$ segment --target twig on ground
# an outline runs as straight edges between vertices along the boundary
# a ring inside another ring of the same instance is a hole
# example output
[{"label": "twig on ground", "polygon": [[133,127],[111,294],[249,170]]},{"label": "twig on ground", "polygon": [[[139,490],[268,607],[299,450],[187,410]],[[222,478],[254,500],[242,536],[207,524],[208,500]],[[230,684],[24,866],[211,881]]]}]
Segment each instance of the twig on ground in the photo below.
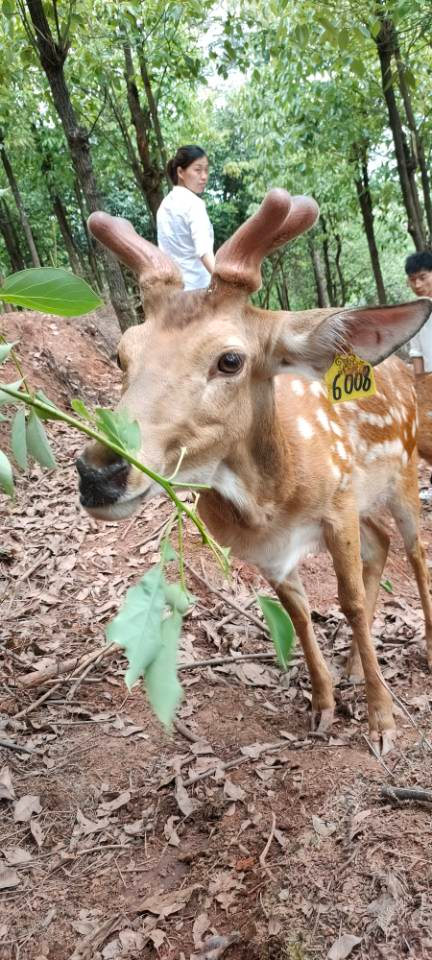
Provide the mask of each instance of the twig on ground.
[{"label": "twig on ground", "polygon": [[10,587],[8,586],[5,592],[0,597],[0,604],[9,596],[11,600],[15,594],[15,589],[21,582],[29,577],[42,565],[48,560],[51,555],[49,551],[38,557],[35,562],[22,573],[12,584],[13,591],[12,597],[10,597]]},{"label": "twig on ground", "polygon": [[399,802],[404,801],[412,801],[432,803],[432,791],[421,788],[402,788],[390,786],[381,786],[381,796],[382,796],[388,799],[395,800]]},{"label": "twig on ground", "polygon": [[257,626],[263,634],[268,635],[266,627],[264,623],[235,601],[225,595],[223,591],[213,585],[186,561],[185,562],[185,566],[199,582],[201,582],[205,587],[218,596],[226,603],[234,608],[239,613],[247,618]]},{"label": "twig on ground", "polygon": [[[284,747],[294,749],[309,741],[289,741],[285,740],[277,741],[274,744],[264,745],[261,751],[254,757],[242,755],[228,762],[217,763],[207,770],[199,774],[193,775],[183,782],[184,787],[191,786],[198,782],[211,776],[218,771],[224,771],[235,768],[246,762],[259,759],[261,755],[267,752],[272,752],[283,748]],[[164,781],[164,787],[175,778],[175,773],[169,781]]]},{"label": "twig on ground", "polygon": [[432,752],[432,744],[428,740],[410,713],[402,700],[398,697],[387,683],[380,672],[379,677],[380,681],[387,690],[392,698],[405,715],[411,724],[420,736],[421,742],[423,744]]},{"label": "twig on ground", "polygon": [[72,677],[94,661],[113,655],[117,651],[121,649],[115,645],[108,645],[101,650],[100,648],[79,657],[70,658],[62,662],[57,662],[37,671],[31,673],[20,681],[20,688],[30,688],[41,685],[55,677],[70,673]]},{"label": "twig on ground", "polygon": [[44,693],[38,700],[34,701],[25,708],[14,715],[13,719],[16,720],[26,716],[33,711],[44,702],[51,697],[53,691],[59,688],[66,681],[74,678],[80,671],[83,665],[86,666],[92,663],[99,658],[101,659],[107,655],[111,655],[120,648],[113,644],[108,646],[102,651],[99,650],[81,659],[81,662],[77,668],[73,670],[69,678],[63,677],[51,686],[49,690]]},{"label": "twig on ground", "polygon": [[272,822],[271,826],[270,833],[265,846],[262,852],[259,857],[259,861],[262,868],[272,877],[272,875],[265,863],[266,857],[267,855],[274,837],[274,834],[276,826],[276,817],[274,812],[272,812]]},{"label": "twig on ground", "polygon": [[78,945],[72,954],[69,956],[69,960],[90,960],[94,956],[98,949],[112,932],[118,928],[121,918],[119,914],[106,920],[98,927],[85,937]]},{"label": "twig on ground", "polygon": [[380,763],[384,770],[392,777],[393,773],[384,761],[382,757],[379,753],[375,748],[373,744],[365,734],[362,734],[362,736],[376,760]]},{"label": "twig on ground", "polygon": [[148,543],[155,539],[157,535],[161,533],[167,525],[169,521],[165,519],[156,529],[152,531],[150,535],[147,535],[145,539],[133,545],[133,549],[138,549],[144,546]]},{"label": "twig on ground", "polygon": [[13,741],[0,739],[0,748],[8,749],[13,750],[20,752],[24,752],[30,754],[38,754],[42,755],[43,751],[39,750],[36,748],[30,748],[26,746],[21,745]]},{"label": "twig on ground", "polygon": [[[233,620],[234,616],[232,613],[229,613],[221,619],[215,626],[216,631],[218,631],[224,627],[225,625]],[[255,597],[253,596],[246,601],[241,611],[245,613],[250,606],[252,606],[255,601]]]},{"label": "twig on ground", "polygon": [[80,685],[98,663],[107,656],[107,651],[112,649],[113,645],[112,644],[100,651],[98,656],[89,661],[83,672],[79,676],[66,695],[66,701],[71,701],[73,698]]},{"label": "twig on ground", "polygon": [[180,719],[174,719],[173,724],[174,728],[190,742],[193,743],[199,742],[201,738],[193,733]]},{"label": "twig on ground", "polygon": [[[219,657],[190,662],[185,664],[180,664],[178,668],[179,671],[188,671],[207,666],[216,666],[224,664],[235,664],[244,662],[261,660],[270,661],[276,659],[275,653],[251,653],[246,655]],[[292,664],[290,661],[290,667]]]}]

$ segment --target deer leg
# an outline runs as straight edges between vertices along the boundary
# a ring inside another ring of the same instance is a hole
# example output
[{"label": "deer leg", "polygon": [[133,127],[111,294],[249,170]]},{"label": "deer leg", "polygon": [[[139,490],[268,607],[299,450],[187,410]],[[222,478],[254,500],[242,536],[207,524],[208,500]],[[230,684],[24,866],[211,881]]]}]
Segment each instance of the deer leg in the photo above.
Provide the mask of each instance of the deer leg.
[{"label": "deer leg", "polygon": [[312,692],[312,729],[318,728],[318,732],[325,732],[333,722],[334,712],[333,681],[329,670],[316,640],[311,619],[309,606],[303,585],[297,571],[293,571],[282,583],[272,585],[282,604],[290,616],[303,649],[311,680]]},{"label": "deer leg", "polygon": [[407,555],[415,575],[424,615],[425,623],[425,637],[428,666],[432,671],[432,604],[430,594],[429,572],[427,566],[424,546],[420,539],[419,532],[420,507],[418,493],[417,463],[416,457],[412,457],[406,469],[401,484],[389,506],[403,539]]},{"label": "deer leg", "polygon": [[392,747],[396,732],[392,709],[392,699],[382,680],[376,654],[370,633],[366,603],[366,597],[362,574],[359,525],[355,507],[343,510],[339,514],[337,523],[327,524],[324,532],[326,543],[332,558],[338,584],[338,592],[341,608],[351,627],[354,641],[359,651],[364,672],[368,705],[370,735],[382,753],[387,753]]},{"label": "deer leg", "polygon": [[[372,624],[382,575],[387,557],[390,539],[385,529],[370,518],[361,521],[360,527],[363,584],[365,589],[365,605],[368,624],[370,630]],[[353,637],[345,671],[351,681],[357,683],[364,679],[364,673],[359,650],[356,642]]]}]

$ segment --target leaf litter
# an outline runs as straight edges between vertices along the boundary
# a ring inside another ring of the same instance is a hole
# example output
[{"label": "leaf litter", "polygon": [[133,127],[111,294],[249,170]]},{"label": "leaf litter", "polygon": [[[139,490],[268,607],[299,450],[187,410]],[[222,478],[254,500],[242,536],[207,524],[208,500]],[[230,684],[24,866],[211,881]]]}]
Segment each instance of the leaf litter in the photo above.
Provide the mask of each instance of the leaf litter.
[{"label": "leaf litter", "polygon": [[[427,810],[383,806],[379,786],[388,777],[366,750],[360,736],[364,717],[364,698],[342,684],[338,690],[339,712],[330,745],[307,737],[310,688],[301,655],[283,676],[274,665],[234,660],[245,653],[269,651],[259,628],[198,585],[199,605],[187,622],[179,658],[185,663],[228,654],[234,662],[181,674],[187,696],[180,714],[197,739],[189,742],[178,732],[169,739],[151,717],[138,687],[126,698],[121,654],[101,659],[67,699],[76,679],[54,675],[58,663],[104,649],[103,630],[118,608],[125,591],[159,556],[158,533],[167,512],[162,500],[149,503],[122,539],[127,525],[97,527],[77,507],[72,460],[81,445],[57,423],[48,431],[62,470],[48,476],[32,465],[29,479],[20,483],[16,504],[5,512],[5,561],[0,560],[1,591],[8,589],[2,607],[1,669],[5,684],[0,725],[5,737],[42,749],[44,755],[5,755],[0,776],[0,868],[11,903],[2,938],[29,937],[30,955],[38,956],[45,942],[57,943],[58,960],[88,960],[137,952],[146,960],[173,943],[176,956],[216,959],[224,955],[254,960],[296,951],[305,960],[326,958],[339,940],[337,957],[360,955],[360,946],[370,960],[402,956],[406,940],[418,960],[431,954]],[[396,570],[388,570],[394,594],[383,594],[374,630],[383,671],[415,717],[420,731],[430,738],[431,717],[417,600]],[[350,636],[336,607],[327,599],[336,595],[325,558],[306,558],[305,576],[320,640],[336,674],[340,671]],[[67,371],[60,341],[34,315],[25,360],[46,392],[60,403],[76,374]],[[69,353],[76,349],[75,367],[91,385],[89,400],[108,407],[116,393],[115,374],[75,323],[67,325]],[[396,785],[426,786],[430,780],[430,761],[417,732],[400,717],[401,746],[390,767]],[[232,583],[227,587],[204,557],[204,576],[242,605],[264,587],[258,575],[243,564],[234,565]],[[42,810],[15,822],[14,806],[27,797],[38,797]],[[275,811],[276,825],[266,859],[272,878],[261,869],[259,858],[269,838],[269,811]],[[44,667],[54,672],[48,685],[29,687],[24,682]],[[49,699],[20,720],[12,718],[47,691]],[[192,532],[186,544],[195,567],[200,549]],[[41,916],[50,917],[47,929],[35,934]],[[214,772],[186,788],[186,778],[209,773]],[[170,823],[180,843],[166,843]],[[268,752],[280,737],[287,746]],[[430,519],[423,530],[430,542]],[[152,549],[139,553],[145,539]],[[392,876],[403,880],[401,891]]]}]

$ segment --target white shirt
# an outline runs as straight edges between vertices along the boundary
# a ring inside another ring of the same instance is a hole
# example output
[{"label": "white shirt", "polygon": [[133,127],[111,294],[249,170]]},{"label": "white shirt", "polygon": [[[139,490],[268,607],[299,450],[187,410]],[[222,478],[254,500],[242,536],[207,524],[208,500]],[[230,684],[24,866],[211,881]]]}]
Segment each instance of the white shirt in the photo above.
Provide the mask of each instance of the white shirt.
[{"label": "white shirt", "polygon": [[418,357],[423,357],[425,372],[432,372],[432,317],[430,317],[423,326],[419,332],[410,342],[409,354],[411,358]]},{"label": "white shirt", "polygon": [[157,212],[157,231],[159,247],[175,261],[182,271],[185,289],[189,290],[207,288],[210,281],[210,275],[200,258],[205,255],[213,252],[214,232],[203,200],[186,187],[176,185],[163,200]]}]

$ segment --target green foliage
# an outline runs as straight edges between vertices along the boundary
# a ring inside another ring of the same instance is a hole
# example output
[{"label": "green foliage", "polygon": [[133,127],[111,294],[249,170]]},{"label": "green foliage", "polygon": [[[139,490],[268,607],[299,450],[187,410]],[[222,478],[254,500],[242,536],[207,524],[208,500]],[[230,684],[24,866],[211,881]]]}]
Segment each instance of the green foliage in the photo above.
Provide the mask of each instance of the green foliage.
[{"label": "green foliage", "polygon": [[93,291],[86,281],[59,268],[45,268],[41,267],[17,272],[8,276],[0,290],[0,298],[7,303],[68,317],[82,315],[94,309],[102,303],[100,299]]},{"label": "green foliage", "polygon": [[259,595],[257,599],[270,633],[276,652],[278,662],[283,670],[287,670],[291,658],[295,640],[295,631],[291,618],[279,602],[263,595]]},{"label": "green foliage", "polygon": [[0,485],[7,495],[13,497],[15,492],[14,487],[12,468],[8,458],[0,449]]},{"label": "green foliage", "polygon": [[[154,711],[162,723],[169,729],[176,709],[182,698],[182,689],[177,677],[177,648],[181,632],[183,616],[189,605],[189,600],[179,584],[167,584],[162,564],[158,564],[144,575],[137,585],[128,590],[122,609],[108,628],[106,633],[108,641],[116,643],[125,650],[129,665],[125,678],[129,690],[139,678],[143,678],[145,688]],[[168,616],[163,617],[167,604],[170,610]]]},{"label": "green foliage", "polygon": [[96,416],[95,420],[96,426],[107,438],[111,440],[119,446],[133,453],[139,450],[141,440],[140,433],[140,429],[137,421],[131,421],[126,412],[122,411],[114,412],[105,408],[96,408]]},{"label": "green foliage", "polygon": [[56,461],[43,425],[39,417],[34,410],[31,410],[27,424],[26,435],[27,448],[28,454],[34,458],[41,466],[51,469],[56,468]]},{"label": "green foliage", "polygon": [[26,423],[25,411],[21,408],[16,411],[12,425],[11,434],[11,447],[16,462],[23,471],[27,470],[28,465],[27,450]]}]

